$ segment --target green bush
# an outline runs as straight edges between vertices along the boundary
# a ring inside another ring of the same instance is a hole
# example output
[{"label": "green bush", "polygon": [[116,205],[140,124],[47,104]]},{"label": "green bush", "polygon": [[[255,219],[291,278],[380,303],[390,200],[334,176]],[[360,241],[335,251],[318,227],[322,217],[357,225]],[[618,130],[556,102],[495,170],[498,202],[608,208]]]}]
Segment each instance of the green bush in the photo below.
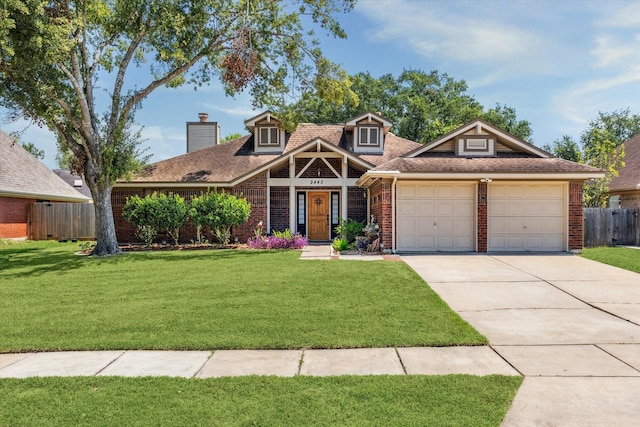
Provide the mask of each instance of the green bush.
[{"label": "green bush", "polygon": [[345,239],[337,237],[333,240],[332,245],[333,249],[337,251],[343,251],[348,249],[349,247],[349,242]]},{"label": "green bush", "polygon": [[361,235],[364,224],[359,222],[352,219],[345,220],[341,218],[339,220],[339,225],[335,227],[335,231],[342,239],[346,239],[350,243],[355,241],[356,236]]},{"label": "green bush", "polygon": [[189,210],[187,205],[182,197],[176,194],[170,193],[168,195],[154,192],[152,195],[148,195],[143,198],[137,196],[129,197],[123,209],[123,216],[125,220],[135,225],[137,229],[137,234],[144,242],[149,247],[159,230],[165,230],[172,239],[174,244],[178,244],[179,233],[179,229],[187,220],[189,216]]},{"label": "green bush", "polygon": [[136,227],[138,236],[144,241],[146,246],[150,247],[152,242],[158,232],[155,221],[154,202],[148,197],[142,198],[137,195],[132,197],[128,197],[125,205],[123,209],[123,216],[126,221],[132,224]]},{"label": "green bush", "polygon": [[229,244],[231,236],[231,227],[237,225],[242,224],[248,221],[251,211],[250,203],[245,199],[234,196],[223,191],[219,192],[215,191],[210,191],[192,199],[191,206],[191,215],[198,230],[198,239],[200,239],[200,230],[205,226],[209,227],[223,245]]},{"label": "green bush", "polygon": [[184,199],[179,194],[170,193],[167,195],[162,193],[157,195],[155,192],[152,196],[155,200],[156,207],[155,210],[156,216],[155,218],[158,229],[166,231],[168,235],[172,238],[174,244],[177,245],[179,237],[179,230],[185,223],[189,217],[189,208]]}]

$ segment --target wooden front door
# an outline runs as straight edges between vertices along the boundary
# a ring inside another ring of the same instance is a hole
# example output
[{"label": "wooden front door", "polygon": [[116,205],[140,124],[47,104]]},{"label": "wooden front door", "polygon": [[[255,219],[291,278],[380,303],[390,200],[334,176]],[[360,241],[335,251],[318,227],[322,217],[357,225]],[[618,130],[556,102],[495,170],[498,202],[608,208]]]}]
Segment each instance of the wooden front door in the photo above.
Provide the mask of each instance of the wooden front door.
[{"label": "wooden front door", "polygon": [[329,240],[329,192],[308,192],[308,205],[309,225],[308,240]]}]

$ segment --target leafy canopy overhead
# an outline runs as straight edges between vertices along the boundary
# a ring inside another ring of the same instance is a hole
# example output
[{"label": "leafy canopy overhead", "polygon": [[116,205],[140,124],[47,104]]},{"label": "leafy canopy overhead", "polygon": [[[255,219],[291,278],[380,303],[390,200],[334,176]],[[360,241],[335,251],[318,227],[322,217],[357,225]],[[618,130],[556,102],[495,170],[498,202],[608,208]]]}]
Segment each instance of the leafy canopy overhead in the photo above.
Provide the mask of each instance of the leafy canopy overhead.
[{"label": "leafy canopy overhead", "polygon": [[467,94],[468,86],[464,80],[457,81],[445,73],[441,74],[436,71],[426,72],[419,70],[404,70],[397,78],[389,73],[375,79],[369,72],[358,73],[349,77],[352,92],[344,92],[344,98],[339,106],[315,94],[307,92],[293,108],[294,121],[321,123],[342,123],[365,112],[379,112],[394,124],[393,131],[398,136],[422,143],[428,142],[466,123],[478,118],[482,118],[524,140],[531,142],[532,131],[528,121],[518,120],[514,108],[498,104],[486,110],[473,96]]},{"label": "leafy canopy overhead", "polygon": [[[312,89],[323,97],[330,97],[339,103],[349,92],[346,75],[339,68],[324,57],[315,38],[312,28],[319,28],[336,37],[346,37],[334,15],[352,8],[356,0],[292,0],[285,2],[270,0],[4,0],[0,6],[0,106],[7,108],[16,117],[26,117],[56,132],[64,160],[85,176],[95,202],[98,241],[94,254],[118,253],[110,196],[114,183],[139,167],[145,159],[139,151],[140,135],[133,127],[135,110],[150,93],[162,86],[203,85],[215,79],[221,81],[230,96],[246,89],[252,96],[255,106],[277,109],[288,101]],[[135,69],[137,86],[126,80]],[[139,77],[147,73],[147,81]]]}]

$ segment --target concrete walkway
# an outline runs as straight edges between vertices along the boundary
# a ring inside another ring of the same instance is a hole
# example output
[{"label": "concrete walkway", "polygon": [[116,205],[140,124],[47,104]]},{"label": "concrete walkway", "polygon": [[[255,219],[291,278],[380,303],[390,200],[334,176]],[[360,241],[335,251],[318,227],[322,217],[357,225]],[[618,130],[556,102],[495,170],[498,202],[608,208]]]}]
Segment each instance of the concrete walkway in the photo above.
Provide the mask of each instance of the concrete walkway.
[{"label": "concrete walkway", "polygon": [[438,255],[401,257],[460,315],[489,339],[492,348],[526,377],[504,421],[503,426],[559,425],[564,426],[614,425],[619,426],[640,425],[640,275],[568,254],[551,255]]},{"label": "concrete walkway", "polygon": [[396,256],[390,256],[375,254],[351,254],[351,255],[335,253],[331,250],[331,245],[327,244],[323,245],[310,245],[304,248],[299,259],[306,260],[347,260],[370,261],[376,261],[388,259],[392,257],[397,258]]},{"label": "concrete walkway", "polygon": [[273,375],[289,377],[297,375],[325,376],[346,375],[401,375],[414,374],[437,375],[455,373],[478,375],[520,375],[488,346],[473,347],[423,348],[384,348],[309,350],[234,350],[202,351],[84,351],[12,354],[0,354],[0,378],[23,378],[37,376],[122,376],[127,377],[150,376],[165,376],[193,378],[252,375]]}]

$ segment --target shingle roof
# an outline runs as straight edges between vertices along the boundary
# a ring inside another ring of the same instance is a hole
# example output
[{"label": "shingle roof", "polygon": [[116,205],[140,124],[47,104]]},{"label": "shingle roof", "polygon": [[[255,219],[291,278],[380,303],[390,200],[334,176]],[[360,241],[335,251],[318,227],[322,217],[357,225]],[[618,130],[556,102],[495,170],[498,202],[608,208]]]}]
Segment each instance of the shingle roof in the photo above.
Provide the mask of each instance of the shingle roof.
[{"label": "shingle roof", "polygon": [[0,195],[9,197],[32,198],[58,201],[81,202],[87,202],[91,199],[81,194],[50,170],[5,133],[0,130]]},{"label": "shingle roof", "polygon": [[[152,164],[145,173],[133,179],[131,183],[229,183],[287,155],[313,140],[320,139],[344,150],[349,144],[342,125],[300,124],[296,130],[290,135],[283,154],[253,153],[254,138],[248,135],[226,143],[202,149]],[[385,148],[383,154],[352,154],[373,165],[382,164],[421,145],[388,133],[385,139]]]},{"label": "shingle roof", "polygon": [[225,183],[247,174],[254,170],[279,157],[279,154],[257,154],[252,152],[253,138],[249,135],[221,144],[188,153],[152,164],[147,168],[146,172],[132,180],[132,182],[185,183]]},{"label": "shingle roof", "polygon": [[402,173],[535,173],[592,173],[599,174],[599,170],[592,167],[557,158],[515,157],[479,157],[473,158],[451,157],[419,157],[415,158],[397,158],[375,168],[372,171],[398,171]]},{"label": "shingle roof", "polygon": [[624,158],[625,166],[619,171],[619,175],[611,180],[609,187],[610,191],[616,191],[635,190],[640,189],[640,134],[624,142],[625,155]]},{"label": "shingle roof", "polygon": [[[70,171],[61,169],[54,169],[53,172],[62,179],[69,185],[73,187],[78,192],[90,198],[92,197],[91,192],[85,181],[81,176],[73,174]],[[82,185],[78,186],[75,185],[76,181],[80,181]]]}]

